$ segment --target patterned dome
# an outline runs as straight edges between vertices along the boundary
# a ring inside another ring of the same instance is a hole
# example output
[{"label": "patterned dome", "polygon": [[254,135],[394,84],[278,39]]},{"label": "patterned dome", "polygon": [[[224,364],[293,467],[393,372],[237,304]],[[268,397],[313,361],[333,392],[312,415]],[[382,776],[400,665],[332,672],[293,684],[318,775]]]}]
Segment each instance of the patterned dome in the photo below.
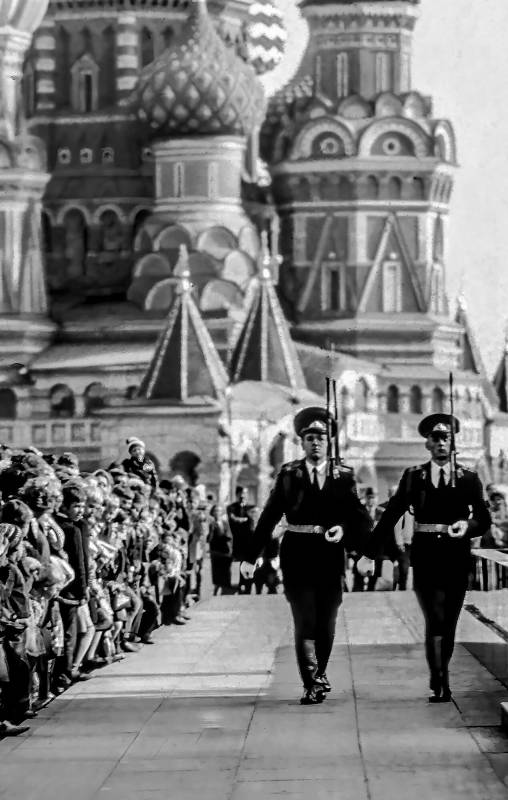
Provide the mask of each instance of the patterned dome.
[{"label": "patterned dome", "polygon": [[246,39],[248,59],[258,74],[262,74],[271,70],[279,64],[283,55],[287,38],[282,15],[272,0],[253,0],[249,9],[249,16],[247,24]]},{"label": "patterned dome", "polygon": [[205,0],[191,0],[190,16],[181,33],[167,50],[141,73],[136,94],[137,111],[139,119],[148,124],[155,137],[196,134],[226,134],[247,135],[261,122],[266,107],[263,89],[250,65],[246,64],[221,41],[208,14]]}]

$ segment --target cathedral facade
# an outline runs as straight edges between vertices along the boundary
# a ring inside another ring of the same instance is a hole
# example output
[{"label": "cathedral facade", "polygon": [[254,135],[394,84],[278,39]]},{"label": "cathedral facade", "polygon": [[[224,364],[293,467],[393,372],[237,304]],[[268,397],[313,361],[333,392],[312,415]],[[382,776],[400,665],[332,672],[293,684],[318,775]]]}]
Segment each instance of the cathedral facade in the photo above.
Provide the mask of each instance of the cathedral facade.
[{"label": "cathedral facade", "polygon": [[[290,421],[299,406],[323,402],[325,375],[335,378],[339,388],[342,454],[364,485],[377,485],[383,494],[407,465],[422,458],[416,427],[420,414],[449,409],[448,374],[453,370],[455,411],[461,418],[460,459],[491,477],[490,431],[497,412],[497,397],[485,373],[462,300],[451,310],[446,293],[449,205],[457,159],[453,126],[433,116],[432,101],[411,85],[411,44],[419,7],[415,0],[303,1],[300,7],[309,27],[309,41],[295,76],[267,101],[258,77],[282,59],[286,36],[279,11],[266,0],[155,0],[149,5],[139,0],[51,0],[19,17],[19,3],[11,0],[11,16],[0,21],[12,35],[3,60],[17,53],[17,93],[0,135],[0,178],[11,199],[22,197],[23,216],[12,220],[0,206],[6,228],[1,319],[0,441],[56,451],[73,448],[90,467],[118,458],[124,437],[141,434],[162,473],[199,474],[224,501],[239,480],[261,501],[280,463],[298,453]],[[6,248],[16,234],[22,255],[19,266]]]}]

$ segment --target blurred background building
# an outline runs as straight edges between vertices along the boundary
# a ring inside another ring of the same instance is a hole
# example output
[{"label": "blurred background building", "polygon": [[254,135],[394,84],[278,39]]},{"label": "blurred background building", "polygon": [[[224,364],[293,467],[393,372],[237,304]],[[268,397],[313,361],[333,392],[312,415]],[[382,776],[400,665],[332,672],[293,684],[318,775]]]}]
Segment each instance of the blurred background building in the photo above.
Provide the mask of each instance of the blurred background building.
[{"label": "blurred background building", "polygon": [[141,435],[162,473],[198,474],[225,499],[236,482],[246,485],[262,501],[280,464],[298,454],[291,418],[301,405],[323,403],[325,374],[338,380],[343,454],[361,483],[387,490],[405,466],[423,458],[416,426],[421,414],[448,409],[448,372],[454,371],[456,413],[461,417],[460,460],[479,469],[485,481],[504,480],[503,454],[508,448],[505,357],[493,385],[488,379],[462,299],[450,303],[446,294],[449,206],[457,160],[454,130],[449,120],[434,118],[431,99],[417,92],[411,81],[411,44],[419,7],[413,0],[372,0],[362,3],[303,0],[300,7],[309,27],[309,40],[295,76],[267,100],[259,78],[283,59],[287,33],[275,4],[266,0],[135,0],[9,0],[0,11],[2,74],[0,145],[2,280],[0,299],[0,440],[8,444],[33,444],[43,450],[75,450],[89,466],[116,459],[127,435]]}]

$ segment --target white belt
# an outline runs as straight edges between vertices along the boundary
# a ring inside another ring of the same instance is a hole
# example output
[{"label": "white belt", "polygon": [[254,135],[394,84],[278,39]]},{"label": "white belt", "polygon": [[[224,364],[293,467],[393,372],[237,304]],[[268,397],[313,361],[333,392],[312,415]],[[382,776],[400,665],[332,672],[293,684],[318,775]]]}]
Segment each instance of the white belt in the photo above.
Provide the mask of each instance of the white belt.
[{"label": "white belt", "polygon": [[414,533],[429,533],[444,534],[448,533],[449,529],[449,525],[445,524],[431,523],[428,524],[424,523],[415,523],[414,528]]},{"label": "white belt", "polygon": [[318,525],[303,525],[289,524],[287,532],[304,533],[324,534],[327,530],[323,527]]}]

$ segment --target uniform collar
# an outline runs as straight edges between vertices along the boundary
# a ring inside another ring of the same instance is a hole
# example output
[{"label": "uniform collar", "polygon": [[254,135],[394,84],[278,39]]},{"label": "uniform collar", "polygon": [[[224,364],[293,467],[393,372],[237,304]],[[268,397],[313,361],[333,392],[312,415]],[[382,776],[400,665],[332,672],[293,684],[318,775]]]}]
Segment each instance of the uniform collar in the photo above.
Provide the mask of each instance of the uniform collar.
[{"label": "uniform collar", "polygon": [[305,459],[305,464],[310,477],[312,477],[314,468],[315,468],[320,476],[326,471],[327,465],[327,459],[324,459],[321,463],[316,465],[311,461],[309,459]]},{"label": "uniform collar", "polygon": [[450,478],[451,469],[451,465],[449,461],[444,464],[445,465],[440,465],[435,462],[432,459],[430,463],[431,474],[431,478],[436,484],[440,477],[441,469],[443,470],[446,482],[448,482]]}]

